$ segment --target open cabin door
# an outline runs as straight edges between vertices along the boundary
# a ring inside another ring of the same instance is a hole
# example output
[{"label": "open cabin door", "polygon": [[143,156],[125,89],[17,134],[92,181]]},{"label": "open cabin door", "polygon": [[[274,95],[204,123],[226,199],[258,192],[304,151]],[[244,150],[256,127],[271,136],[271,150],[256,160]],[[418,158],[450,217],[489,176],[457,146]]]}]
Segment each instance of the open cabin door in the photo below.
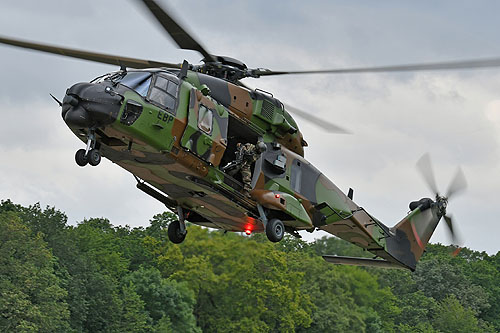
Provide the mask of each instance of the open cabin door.
[{"label": "open cabin door", "polygon": [[215,103],[210,99],[205,96],[198,90],[192,89],[190,93],[190,99],[187,125],[181,139],[181,146],[185,148],[211,164],[217,167],[220,163],[227,146],[228,112],[224,106]]}]

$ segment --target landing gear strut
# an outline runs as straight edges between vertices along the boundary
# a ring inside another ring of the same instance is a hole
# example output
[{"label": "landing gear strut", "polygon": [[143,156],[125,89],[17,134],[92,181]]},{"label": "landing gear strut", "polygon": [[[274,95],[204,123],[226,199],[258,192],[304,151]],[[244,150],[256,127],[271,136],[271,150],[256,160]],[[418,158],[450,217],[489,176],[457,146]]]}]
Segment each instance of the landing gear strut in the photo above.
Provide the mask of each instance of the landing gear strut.
[{"label": "landing gear strut", "polygon": [[170,241],[176,244],[182,243],[186,237],[187,231],[185,224],[184,214],[183,211],[182,207],[178,206],[177,210],[178,212],[179,220],[174,221],[169,224],[167,233]]},{"label": "landing gear strut", "polygon": [[89,164],[93,166],[97,166],[101,160],[101,155],[98,149],[95,148],[96,142],[95,131],[91,129],[89,131],[86,149],[80,149],[76,152],[75,156],[75,160],[78,165],[82,167],[87,166],[85,165]]}]

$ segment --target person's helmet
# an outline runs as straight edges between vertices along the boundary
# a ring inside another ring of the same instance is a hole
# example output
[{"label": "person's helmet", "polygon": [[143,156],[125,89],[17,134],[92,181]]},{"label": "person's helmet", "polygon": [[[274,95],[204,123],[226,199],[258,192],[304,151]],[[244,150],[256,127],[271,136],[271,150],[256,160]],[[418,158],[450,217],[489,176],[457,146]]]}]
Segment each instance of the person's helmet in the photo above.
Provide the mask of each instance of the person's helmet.
[{"label": "person's helmet", "polygon": [[263,141],[258,141],[256,147],[258,152],[261,153],[265,152],[267,150],[267,146],[266,145]]}]

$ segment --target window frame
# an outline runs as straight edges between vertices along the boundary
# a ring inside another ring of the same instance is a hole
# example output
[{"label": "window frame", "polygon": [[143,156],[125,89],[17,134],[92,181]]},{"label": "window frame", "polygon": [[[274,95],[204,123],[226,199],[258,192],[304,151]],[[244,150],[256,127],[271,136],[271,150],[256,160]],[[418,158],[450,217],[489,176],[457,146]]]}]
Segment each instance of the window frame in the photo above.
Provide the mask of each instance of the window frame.
[{"label": "window frame", "polygon": [[[197,126],[200,131],[210,136],[212,135],[214,126],[214,121],[215,115],[213,114],[217,111],[209,107],[202,103],[199,103],[198,106],[198,113]],[[201,107],[205,108],[206,110],[210,111],[211,115],[211,118],[210,131],[206,131],[206,130],[200,127],[200,115],[201,115],[200,111]]]},{"label": "window frame", "polygon": [[[146,101],[174,115],[175,116],[178,105],[178,96],[180,87],[180,83],[178,79],[173,77],[168,76],[162,73],[153,73],[151,83],[146,96]],[[171,109],[164,105],[151,99],[152,90],[156,88],[168,96],[174,98],[174,105],[172,109]],[[157,78],[160,77],[165,80],[169,81],[166,89],[161,88],[156,86]],[[169,88],[170,83],[174,83],[177,87],[175,92],[175,96],[171,95],[168,91],[168,86]]]}]

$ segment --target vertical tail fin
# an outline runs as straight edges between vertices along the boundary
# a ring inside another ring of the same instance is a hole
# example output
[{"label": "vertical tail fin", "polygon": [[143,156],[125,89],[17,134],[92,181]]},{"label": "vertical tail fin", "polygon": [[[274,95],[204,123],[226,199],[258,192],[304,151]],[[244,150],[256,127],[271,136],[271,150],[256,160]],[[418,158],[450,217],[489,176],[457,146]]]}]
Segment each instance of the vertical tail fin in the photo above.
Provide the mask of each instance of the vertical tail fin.
[{"label": "vertical tail fin", "polygon": [[[441,217],[438,206],[435,202],[428,198],[424,198],[419,201],[413,202],[410,205],[411,213],[409,214],[396,225],[391,230],[395,233],[396,239],[399,239],[398,244],[398,248],[388,249],[396,257],[412,257],[410,261],[414,261],[415,265],[420,258],[433,233],[435,230]],[[407,262],[411,258],[407,258],[402,262]]]}]

